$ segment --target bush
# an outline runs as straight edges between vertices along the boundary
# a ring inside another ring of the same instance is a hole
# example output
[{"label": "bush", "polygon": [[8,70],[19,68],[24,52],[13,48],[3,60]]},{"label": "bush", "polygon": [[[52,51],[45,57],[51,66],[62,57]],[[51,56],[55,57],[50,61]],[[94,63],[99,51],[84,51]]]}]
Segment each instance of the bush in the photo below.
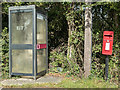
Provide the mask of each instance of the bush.
[{"label": "bush", "polygon": [[5,27],[3,30],[2,35],[1,33],[2,37],[2,76],[4,77],[8,77],[9,73],[9,40],[8,29]]}]

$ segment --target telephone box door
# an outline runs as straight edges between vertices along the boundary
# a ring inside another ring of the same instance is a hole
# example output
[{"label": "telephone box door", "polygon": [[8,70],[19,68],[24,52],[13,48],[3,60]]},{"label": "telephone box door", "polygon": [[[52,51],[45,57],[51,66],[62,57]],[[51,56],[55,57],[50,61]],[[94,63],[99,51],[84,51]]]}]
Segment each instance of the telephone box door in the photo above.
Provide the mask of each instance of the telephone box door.
[{"label": "telephone box door", "polygon": [[[16,74],[23,75],[31,75],[31,77],[34,73],[33,64],[34,66],[34,55],[33,55],[35,51],[34,50],[34,43],[35,45],[34,40],[35,40],[34,35],[34,30],[35,30],[34,28],[35,24],[34,22],[35,18],[34,9],[29,7],[25,7],[22,9],[20,9],[16,7],[16,9],[11,7],[9,10],[9,29],[10,27],[9,36],[10,40],[9,47],[10,51],[9,49],[10,65],[10,75],[18,75]],[[30,9],[27,9],[28,8]]]}]

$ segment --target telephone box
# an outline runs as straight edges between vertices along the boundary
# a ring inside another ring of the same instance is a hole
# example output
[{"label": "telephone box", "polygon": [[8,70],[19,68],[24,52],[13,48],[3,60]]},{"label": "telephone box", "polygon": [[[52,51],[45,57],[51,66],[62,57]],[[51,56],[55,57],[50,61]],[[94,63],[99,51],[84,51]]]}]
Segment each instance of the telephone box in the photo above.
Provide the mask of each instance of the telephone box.
[{"label": "telephone box", "polygon": [[102,54],[107,55],[112,55],[113,39],[114,33],[113,31],[104,31],[103,36],[103,41]]},{"label": "telephone box", "polygon": [[48,50],[47,39],[47,15],[45,11],[40,8],[35,7],[35,5],[31,5],[27,6],[20,6],[10,7],[9,10],[9,74],[10,78],[12,75],[33,76],[35,80],[37,75],[45,74],[47,70],[48,66],[48,58],[47,60],[48,55],[47,50]]}]

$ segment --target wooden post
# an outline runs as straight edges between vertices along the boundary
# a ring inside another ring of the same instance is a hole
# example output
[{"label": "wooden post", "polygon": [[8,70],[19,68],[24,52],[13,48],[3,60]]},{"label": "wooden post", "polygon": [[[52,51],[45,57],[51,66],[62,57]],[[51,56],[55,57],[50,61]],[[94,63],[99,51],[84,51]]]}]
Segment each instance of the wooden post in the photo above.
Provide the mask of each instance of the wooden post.
[{"label": "wooden post", "polygon": [[[84,76],[87,77],[90,75],[91,67],[91,63],[92,49],[92,29],[91,31],[92,27],[92,18],[91,7],[86,7],[85,10],[85,33],[84,46]],[[90,2],[85,3],[88,5],[90,5]]]},{"label": "wooden post", "polygon": [[1,64],[2,60],[1,62],[2,56],[2,46],[1,41],[2,37],[1,39],[2,26],[2,4],[0,0],[0,77],[1,75],[1,68],[2,70]]},{"label": "wooden post", "polygon": [[1,38],[2,26],[2,2],[0,0],[0,40]]}]

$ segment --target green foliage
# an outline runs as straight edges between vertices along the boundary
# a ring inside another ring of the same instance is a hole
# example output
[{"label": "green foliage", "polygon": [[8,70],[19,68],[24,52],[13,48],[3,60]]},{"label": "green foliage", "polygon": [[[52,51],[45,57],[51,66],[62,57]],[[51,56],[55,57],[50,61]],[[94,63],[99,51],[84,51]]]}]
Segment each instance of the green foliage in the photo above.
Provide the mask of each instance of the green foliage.
[{"label": "green foliage", "polygon": [[8,30],[6,26],[3,30],[1,36],[2,34],[2,76],[4,77],[8,77],[9,65],[9,41]]},{"label": "green foliage", "polygon": [[102,52],[102,46],[103,40],[102,42],[103,35],[103,31],[114,31],[114,39],[113,48],[113,52],[112,56],[109,56],[110,60],[109,61],[109,71],[108,71],[109,73],[108,78],[110,81],[114,81],[117,82],[118,80],[118,65],[119,49],[120,43],[119,43],[120,41],[118,35],[120,32],[118,29],[119,27],[120,26],[116,25],[120,23],[116,18],[120,17],[118,16],[119,12],[116,9],[120,3],[106,3],[108,4],[103,4],[98,6],[94,6],[93,9],[93,16],[94,14],[93,21],[93,36],[92,40],[93,38],[92,44],[93,42],[92,55],[93,55],[92,58],[92,74],[97,76],[98,77],[105,78],[105,60],[106,56],[101,54]]},{"label": "green foliage", "polygon": [[[65,72],[67,70],[67,60],[66,60],[66,56],[64,55],[64,52],[61,52],[59,53],[56,51],[50,53],[50,59],[51,61],[49,65],[50,66],[50,71],[52,71],[52,72]],[[60,71],[59,69],[61,69]],[[61,67],[61,68],[60,68]]]},{"label": "green foliage", "polygon": [[[48,30],[49,60],[49,65],[50,71],[55,72],[61,72],[59,73],[65,72],[69,75],[74,75],[78,77],[82,77],[84,72],[83,65],[84,59],[83,61],[84,53],[84,14],[84,9],[86,5],[83,3],[73,3],[69,2],[57,3],[51,3],[45,2],[47,3],[35,2],[19,2],[15,3],[3,3],[3,27],[9,27],[8,26],[8,17],[8,7],[12,6],[29,5],[35,4],[36,6],[41,7],[42,7],[48,11]],[[120,15],[120,9],[119,11],[120,3],[120,2],[116,3],[112,2],[108,3],[108,2],[104,3],[104,2],[100,3],[96,2],[98,3],[94,3],[90,6],[93,6],[92,10],[93,18],[93,22],[92,27],[93,25],[92,34],[92,75],[103,78],[105,77],[105,56],[101,54],[102,50],[102,45],[103,31],[108,30],[114,31],[114,40],[113,51],[113,55],[108,58],[110,58],[109,65],[109,80],[114,81],[118,80],[118,63],[120,47],[120,39],[119,34],[120,36],[120,29],[119,31],[120,25],[119,19]],[[8,75],[8,41],[8,32],[7,28],[4,28],[3,32],[2,33],[2,59],[3,75]],[[69,28],[72,28],[70,34],[69,32]],[[69,54],[68,51],[71,50]]]},{"label": "green foliage", "polygon": [[[79,4],[77,3],[65,3],[61,5],[68,8],[62,8],[65,10],[59,10],[61,9],[58,10],[60,11],[52,12],[53,13],[61,12],[59,15],[63,16],[62,15],[62,12],[63,11],[64,11],[63,14],[64,12],[65,19],[67,22],[67,26],[69,27],[65,27],[64,30],[68,31],[65,35],[69,32],[69,33],[73,33],[72,34],[68,34],[68,39],[69,40],[65,39],[68,44],[69,42],[69,46],[66,46],[66,45],[64,42],[65,47],[67,48],[65,50],[64,46],[60,47],[62,45],[58,46],[60,48],[56,48],[57,50],[50,52],[50,58],[49,58],[51,62],[50,63],[50,67],[51,65],[50,69],[52,66],[55,72],[57,69],[56,67],[56,70],[54,66],[61,67],[63,70],[63,72],[67,72],[68,75],[74,75],[80,77],[84,76],[83,75],[83,40],[84,34],[82,33],[84,33],[82,28],[83,28],[82,22],[83,16],[82,18],[83,12],[78,9],[80,8],[77,8]],[[59,63],[65,64],[60,66],[59,66]],[[61,21],[61,22],[57,24],[60,25],[60,23],[64,22],[65,21]],[[75,10],[73,10],[73,7],[77,9]],[[54,22],[53,21],[52,26],[54,26]],[[71,30],[70,31],[70,26],[73,29]],[[69,57],[70,55],[71,53],[71,57]],[[72,48],[72,49],[69,48],[73,47]],[[70,5],[72,4],[73,6]],[[55,28],[57,27],[52,27]],[[60,39],[59,36],[58,38]],[[57,5],[56,3],[55,5]],[[74,24],[74,28],[73,26]],[[64,47],[64,51],[63,49]]]}]

